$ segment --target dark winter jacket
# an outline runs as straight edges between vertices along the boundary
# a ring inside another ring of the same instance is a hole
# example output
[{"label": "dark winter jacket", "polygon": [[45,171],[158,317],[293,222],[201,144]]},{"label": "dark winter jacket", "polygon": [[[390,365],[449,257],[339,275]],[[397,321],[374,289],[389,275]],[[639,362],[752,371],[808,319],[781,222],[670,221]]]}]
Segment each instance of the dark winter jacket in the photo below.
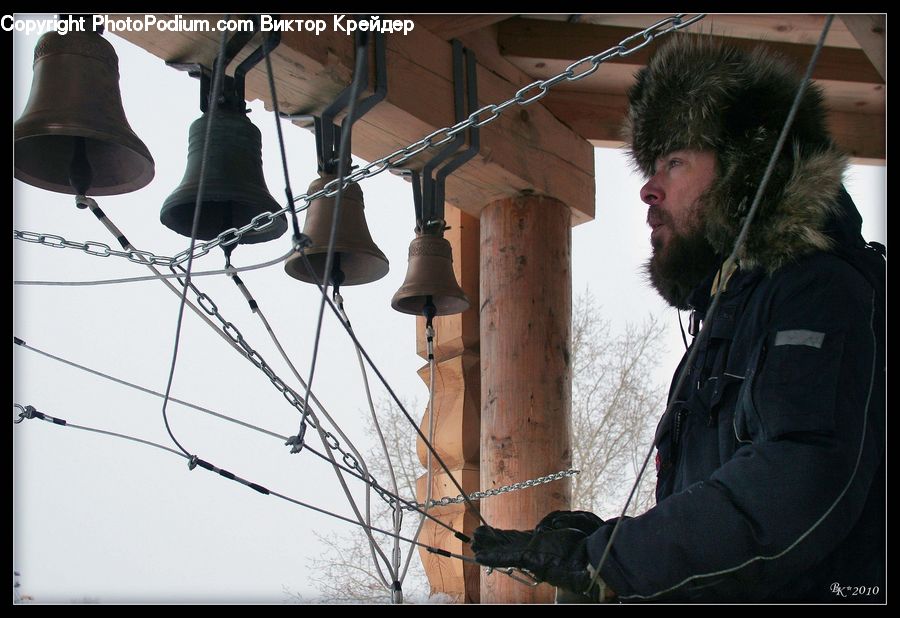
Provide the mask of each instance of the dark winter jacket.
[{"label": "dark winter jacket", "polygon": [[[791,230],[770,241],[771,253],[763,249],[749,256],[726,282],[718,310],[693,345],[701,346],[684,388],[674,398],[678,403],[661,419],[657,433],[657,505],[641,516],[623,521],[601,575],[622,601],[678,601],[871,602],[885,599],[885,463],[884,260],[860,235],[860,216],[843,187],[824,212],[810,235]],[[588,539],[591,563],[597,565],[613,529],[610,522]],[[710,277],[690,298],[697,318],[705,319],[714,278]],[[786,229],[783,213],[776,211],[760,224],[769,230]]]}]

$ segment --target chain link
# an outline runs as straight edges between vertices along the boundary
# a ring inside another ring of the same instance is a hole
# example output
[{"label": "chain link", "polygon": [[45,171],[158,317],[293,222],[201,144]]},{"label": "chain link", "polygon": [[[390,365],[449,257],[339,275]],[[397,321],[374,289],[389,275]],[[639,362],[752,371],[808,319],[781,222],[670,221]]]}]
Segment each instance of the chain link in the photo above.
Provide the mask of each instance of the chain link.
[{"label": "chain link", "polygon": [[[603,62],[615,57],[626,57],[649,45],[655,38],[687,27],[704,18],[704,13],[683,21],[684,14],[676,14],[624,39],[617,45],[595,55],[586,57],[570,65],[562,72],[548,79],[536,81],[518,90],[514,96],[503,103],[487,105],[473,113],[464,121],[436,130],[420,140],[355,170],[344,179],[344,187],[381,173],[388,169],[397,168],[424,150],[442,145],[450,141],[458,134],[470,128],[480,128],[494,121],[508,108],[514,105],[526,106],[544,97],[552,87],[563,81],[579,81],[594,73]],[[244,235],[265,230],[280,216],[291,210],[300,212],[316,199],[334,196],[338,191],[336,178],[317,192],[292,198],[292,203],[275,212],[266,212],[255,217],[245,226],[224,231],[215,238],[195,245],[193,250],[187,249],[172,257],[158,256],[146,251],[117,251],[102,243],[91,241],[84,243],[73,242],[56,235],[14,231],[14,239],[59,248],[79,249],[91,255],[122,257],[136,263],[170,267],[178,266],[189,259],[202,257],[218,246],[227,247],[238,243]],[[590,64],[585,71],[576,74],[576,68]],[[633,42],[638,42],[631,47],[627,46]]]},{"label": "chain link", "polygon": [[[425,503],[416,505],[419,510],[439,506],[446,506],[465,502],[467,498],[471,501],[475,501],[548,483],[577,475],[581,471],[574,469],[569,469],[544,476],[501,487],[475,492],[467,496],[459,495],[454,498],[448,496]],[[411,505],[401,507],[405,510],[417,510]],[[385,497],[379,487],[372,486],[378,493]],[[387,498],[389,503],[393,506],[393,499]]]},{"label": "chain link", "polygon": [[[196,303],[206,313],[217,320],[221,328],[229,338],[242,349],[247,359],[263,373],[288,402],[302,414],[304,410],[303,399],[279,377],[261,355],[248,343],[237,326],[225,319],[209,295],[199,290],[191,280],[187,286],[194,294]],[[355,456],[343,449],[338,440],[332,433],[325,432],[325,442],[328,448],[340,454],[344,463],[349,470],[358,473],[360,477],[369,479],[374,489],[385,499],[393,499],[384,494],[384,490],[378,486],[373,477],[365,474]],[[170,270],[179,277],[179,282],[184,286],[185,271],[170,265]],[[318,427],[310,415],[306,415],[306,424],[314,430]]]}]

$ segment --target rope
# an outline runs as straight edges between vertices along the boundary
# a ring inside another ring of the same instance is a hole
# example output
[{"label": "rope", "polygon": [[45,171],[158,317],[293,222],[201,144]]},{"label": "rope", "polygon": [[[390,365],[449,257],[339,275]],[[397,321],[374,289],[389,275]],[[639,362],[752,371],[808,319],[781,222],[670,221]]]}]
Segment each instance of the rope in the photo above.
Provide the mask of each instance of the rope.
[{"label": "rope", "polygon": [[[435,371],[436,366],[433,350],[434,331],[429,317],[426,326],[426,343],[429,366],[429,398],[428,407],[429,429],[429,441],[433,443],[435,426],[434,415]],[[423,511],[413,538],[419,539],[424,523],[426,514],[433,502],[433,477],[432,454],[430,450],[427,454],[426,465],[426,498]],[[405,579],[411,560],[412,552],[409,552],[400,580],[401,582]]]},{"label": "rope", "polygon": [[[369,409],[377,435],[385,457],[394,494],[399,496],[399,491],[393,466],[388,448],[376,414],[375,408],[372,398],[367,374],[363,360],[359,350],[355,349]],[[399,539],[395,538],[392,556],[394,569],[395,581],[402,583],[403,577],[397,575],[400,571],[400,554]],[[343,303],[343,297],[335,289],[334,298],[343,320],[348,328],[352,328]],[[393,509],[393,521],[394,531],[399,534],[402,524],[402,511],[396,504]]]},{"label": "rope", "polygon": [[[164,394],[142,386],[85,366],[55,355],[35,347],[14,336],[14,344],[30,351],[91,374],[163,399]],[[217,412],[201,406],[170,396],[170,401],[246,428],[278,439],[282,441],[287,440],[286,436]],[[414,501],[407,500],[396,494],[391,493],[378,486],[390,498],[398,501],[414,511],[424,513]],[[337,463],[342,470],[363,482],[373,487],[377,485],[373,479],[367,478],[348,467]],[[450,526],[430,515],[426,515],[435,522],[456,535],[461,534]],[[309,451],[323,460],[330,463],[329,458],[311,446],[307,446]],[[18,404],[13,404],[25,413],[26,409]],[[20,422],[25,419],[20,418],[16,423]],[[181,455],[179,451],[172,451]]]},{"label": "rope", "polygon": [[[366,516],[362,516],[336,461],[327,443],[327,439],[322,425],[306,403],[304,409],[303,419],[309,414],[314,422],[316,430],[322,442],[339,482],[354,513],[362,524],[365,519],[366,525],[370,525],[371,521],[370,504],[370,485],[366,484]],[[260,318],[264,326],[282,357],[302,387],[307,389],[307,397],[312,392],[304,382],[291,360],[284,350],[272,328],[257,303],[255,312]],[[362,456],[349,439],[340,429],[336,422],[314,398],[314,402],[318,405],[326,418],[344,440],[355,455],[364,475],[370,476]],[[369,531],[367,535],[371,548],[376,569],[385,586],[389,585],[374,554],[377,552],[388,566],[390,573],[390,561],[377,544]],[[301,427],[306,427],[305,420],[301,421]],[[290,437],[285,443],[293,443]]]},{"label": "rope", "polygon": [[[317,359],[324,313],[324,307],[327,300],[327,292],[334,260],[338,223],[340,219],[341,202],[343,197],[345,169],[350,135],[350,124],[348,121],[348,130],[342,131],[338,157],[338,191],[336,195],[322,281],[323,296],[320,304],[309,374],[304,401],[304,409],[307,404],[313,381]],[[349,96],[349,101],[346,118],[352,121],[362,77],[362,67],[366,60],[365,49],[364,45],[358,45],[356,49],[356,61]],[[302,429],[298,429],[298,440],[292,452],[299,452],[302,447]],[[305,421],[306,411],[301,420],[301,428]]]},{"label": "rope", "polygon": [[[183,274],[160,274],[156,275],[136,277],[100,280],[70,281],[24,280],[14,280],[13,285],[38,286],[69,286],[73,287],[84,286],[94,286],[129,283],[149,281],[163,279],[177,279],[184,278]],[[223,269],[196,272],[191,274],[192,278],[225,274],[231,275],[238,272],[245,272],[267,268],[283,262],[292,255],[293,250],[279,257],[265,262],[253,265],[236,268],[231,267]]]},{"label": "rope", "polygon": [[363,528],[369,533],[376,532],[423,548],[432,553],[473,563],[475,562],[473,558],[452,553],[374,526],[367,525],[347,517],[290,497],[238,476],[226,470],[217,467],[210,463],[195,456],[188,456],[183,453],[162,445],[128,435],[70,423],[66,420],[53,417],[37,411],[31,406],[23,406],[14,402],[14,407],[24,410],[20,415],[21,420],[35,418],[57,425],[79,429],[151,446],[188,460],[190,471],[198,466],[215,473],[222,477],[239,483],[259,493],[272,496],[325,515]]},{"label": "rope", "polygon": [[[134,250],[133,246],[120,230],[107,216],[99,207],[93,199],[87,197],[87,204],[91,212],[116,239],[125,250]],[[193,311],[239,353],[243,354],[238,346],[229,337],[219,330],[203,311],[198,308],[190,301],[186,301],[187,306]],[[171,283],[167,280],[168,276],[163,274],[153,265],[144,261],[149,270],[155,274],[158,279],[172,291],[177,296],[181,297],[181,292]]]},{"label": "rope", "polygon": [[[401,412],[411,424],[419,437],[434,456],[443,470],[447,473],[447,477],[453,484],[463,497],[467,505],[484,525],[489,525],[453,475],[443,460],[437,453],[434,447],[421,430],[418,425],[408,412],[384,376],[375,364],[352,330],[340,319],[339,311],[320,286],[324,299],[341,322],[350,337],[398,407]],[[314,271],[307,257],[302,253],[306,267],[309,272]]]},{"label": "rope", "polygon": [[166,430],[174,444],[187,456],[191,456],[175,437],[168,420],[167,405],[171,390],[176,366],[185,306],[187,302],[187,293],[190,282],[197,234],[204,195],[211,131],[217,107],[224,71],[224,61],[226,42],[226,32],[222,31],[220,38],[219,52],[213,76],[213,83],[209,100],[209,106],[208,117],[206,125],[197,192],[189,248],[190,255],[188,258],[176,324],[176,329],[171,362],[162,409],[162,414]]},{"label": "rope", "polygon": [[[266,49],[264,56],[265,58],[270,94],[272,102],[283,172],[285,184],[285,190],[295,238],[300,238],[301,234],[296,211],[292,208],[293,200],[293,193],[291,189],[285,144],[282,131],[277,93],[274,78],[271,61],[270,54],[272,50]],[[265,46],[267,49],[269,40],[267,37]]]}]

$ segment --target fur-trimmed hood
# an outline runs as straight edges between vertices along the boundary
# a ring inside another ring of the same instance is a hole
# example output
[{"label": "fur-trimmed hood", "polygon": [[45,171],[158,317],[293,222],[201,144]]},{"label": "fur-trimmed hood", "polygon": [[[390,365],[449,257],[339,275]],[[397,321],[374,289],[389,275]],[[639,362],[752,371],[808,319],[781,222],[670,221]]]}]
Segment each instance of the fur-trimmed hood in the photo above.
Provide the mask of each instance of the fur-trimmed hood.
[{"label": "fur-trimmed hood", "polygon": [[[758,48],[751,52],[724,45],[710,36],[679,34],[658,50],[647,67],[640,71],[629,93],[629,111],[623,132],[634,163],[646,177],[653,174],[656,159],[677,149],[713,150],[717,156],[718,174],[707,195],[704,219],[708,241],[723,255],[729,254],[758,187],[803,77],[799,71],[770,50]],[[827,130],[821,90],[813,84],[809,85],[738,260],[743,269],[762,267],[769,273],[808,253],[832,248],[835,241],[827,232],[842,209],[838,201],[846,159],[833,143]]]}]

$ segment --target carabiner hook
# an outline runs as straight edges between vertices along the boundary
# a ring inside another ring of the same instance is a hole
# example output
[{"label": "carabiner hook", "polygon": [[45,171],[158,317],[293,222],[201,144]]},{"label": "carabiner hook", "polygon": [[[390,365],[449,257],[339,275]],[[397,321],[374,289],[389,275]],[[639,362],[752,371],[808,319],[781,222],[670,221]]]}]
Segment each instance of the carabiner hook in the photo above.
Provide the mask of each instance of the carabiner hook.
[{"label": "carabiner hook", "polygon": [[[535,587],[541,583],[540,581],[535,578],[533,574],[523,569],[519,569],[511,567],[504,568],[486,567],[486,574],[490,575],[496,570],[506,575],[512,579],[530,587]],[[525,577],[521,577],[515,574],[520,573]]]},{"label": "carabiner hook", "polygon": [[14,424],[18,424],[22,422],[26,419],[33,418],[34,416],[35,409],[31,406],[24,407],[20,404],[14,403],[14,408],[18,408],[21,411],[17,420],[13,420]]}]

